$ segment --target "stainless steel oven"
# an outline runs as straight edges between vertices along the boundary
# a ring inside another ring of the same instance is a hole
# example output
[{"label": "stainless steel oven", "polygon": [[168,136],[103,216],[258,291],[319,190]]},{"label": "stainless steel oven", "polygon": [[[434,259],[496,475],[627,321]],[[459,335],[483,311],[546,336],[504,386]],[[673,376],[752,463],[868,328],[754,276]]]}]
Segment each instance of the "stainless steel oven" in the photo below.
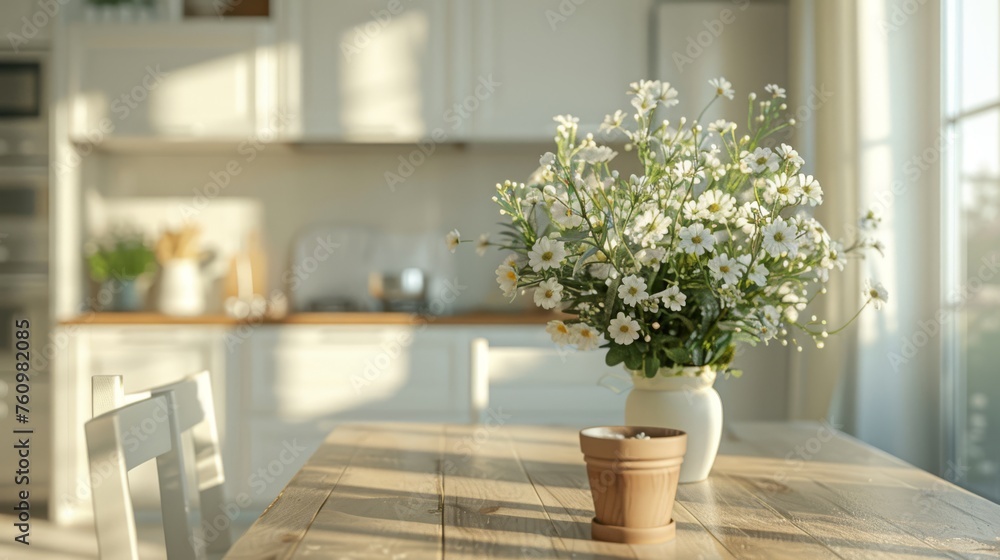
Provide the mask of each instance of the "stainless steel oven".
[{"label": "stainless steel oven", "polygon": [[29,273],[30,274],[47,273],[48,252],[49,198],[48,169],[44,167],[0,167],[0,275]]},{"label": "stainless steel oven", "polygon": [[42,166],[47,165],[48,144],[48,53],[38,51],[26,51],[21,53],[0,52],[0,165],[23,165]]}]

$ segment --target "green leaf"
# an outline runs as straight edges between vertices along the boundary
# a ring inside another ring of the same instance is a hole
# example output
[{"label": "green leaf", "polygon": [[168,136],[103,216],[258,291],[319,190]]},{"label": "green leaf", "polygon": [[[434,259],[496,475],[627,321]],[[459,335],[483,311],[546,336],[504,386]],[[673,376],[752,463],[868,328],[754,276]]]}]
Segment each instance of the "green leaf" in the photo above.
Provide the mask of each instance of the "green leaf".
[{"label": "green leaf", "polygon": [[643,354],[634,344],[624,347],[626,350],[625,364],[628,369],[633,370],[641,370],[643,367]]},{"label": "green leaf", "polygon": [[584,265],[586,260],[598,252],[598,247],[591,247],[579,257],[574,266],[573,272],[573,276],[577,276]]},{"label": "green leaf", "polygon": [[647,356],[644,363],[645,375],[648,378],[654,378],[657,372],[660,367],[660,362],[658,358],[654,355],[655,356]]},{"label": "green leaf", "polygon": [[612,344],[609,349],[605,357],[605,361],[608,366],[616,366],[624,362],[626,357],[626,351],[625,347],[616,344]]},{"label": "green leaf", "polygon": [[690,363],[691,357],[687,350],[683,347],[668,347],[663,350],[669,359],[678,365],[685,365]]},{"label": "green leaf", "polygon": [[739,378],[743,376],[743,371],[739,369],[730,369],[728,370],[727,371],[727,375],[730,375],[735,378]]}]

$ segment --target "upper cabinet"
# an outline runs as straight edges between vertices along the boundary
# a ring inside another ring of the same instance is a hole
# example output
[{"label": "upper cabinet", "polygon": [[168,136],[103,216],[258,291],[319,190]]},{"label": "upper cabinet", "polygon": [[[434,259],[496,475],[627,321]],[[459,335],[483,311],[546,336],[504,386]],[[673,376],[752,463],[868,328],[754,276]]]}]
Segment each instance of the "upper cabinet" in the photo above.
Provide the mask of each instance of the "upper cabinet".
[{"label": "upper cabinet", "polygon": [[256,134],[291,142],[548,141],[554,135],[554,115],[570,113],[579,118],[583,132],[596,132],[605,114],[628,107],[627,84],[649,76],[653,0],[351,0],[288,0],[273,3],[272,17],[248,22],[189,21],[134,24],[71,24],[68,67],[72,139],[92,143],[111,138],[232,140]]},{"label": "upper cabinet", "polygon": [[354,0],[347,2],[324,0],[290,0],[277,5],[282,49],[282,104],[299,117],[290,132],[301,141],[407,141],[435,136],[435,130],[444,126],[450,96],[448,91],[449,13],[447,0]]},{"label": "upper cabinet", "polygon": [[627,89],[630,82],[649,77],[649,21],[653,9],[651,0],[576,0],[476,0],[458,3],[461,21],[468,22],[455,30],[461,43],[469,47],[458,49],[467,56],[458,69],[457,101],[472,118],[471,134],[475,139],[516,140],[550,140],[555,132],[554,116],[568,113],[580,119],[581,131],[596,132],[605,115],[628,107]]},{"label": "upper cabinet", "polygon": [[220,140],[246,139],[253,135],[275,139],[287,118],[274,107],[273,81],[274,71],[269,25],[260,23],[212,23],[118,25],[98,25],[76,24],[71,27],[70,75],[69,86],[71,108],[70,134],[73,140],[98,144],[107,138],[146,138]]}]

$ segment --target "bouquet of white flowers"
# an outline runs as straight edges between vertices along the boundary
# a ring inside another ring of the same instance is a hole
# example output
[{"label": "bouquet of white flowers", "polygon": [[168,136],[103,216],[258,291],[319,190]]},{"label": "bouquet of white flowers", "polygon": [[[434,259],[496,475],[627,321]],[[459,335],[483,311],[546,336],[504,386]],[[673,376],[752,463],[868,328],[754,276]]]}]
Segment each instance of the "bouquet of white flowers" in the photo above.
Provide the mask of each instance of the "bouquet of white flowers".
[{"label": "bouquet of white flowers", "polygon": [[[551,321],[546,329],[556,343],[586,350],[606,346],[608,365],[622,364],[651,378],[662,368],[703,366],[726,371],[735,356],[735,344],[766,342],[774,338],[802,349],[789,329],[797,329],[821,347],[828,334],[825,321],[804,320],[799,315],[816,296],[825,293],[830,270],[843,270],[849,255],[870,247],[881,251],[881,245],[866,233],[879,221],[871,212],[862,218],[862,235],[849,245],[831,239],[824,227],[806,211],[822,203],[823,193],[818,179],[801,172],[804,161],[789,144],[768,148],[764,139],[795,122],[786,117],[785,90],[775,85],[766,86],[767,98],[756,103],[756,94],[749,94],[747,132],[738,136],[736,123],[718,119],[707,126],[680,118],[675,126],[656,114],[676,104],[677,90],[656,80],[631,83],[634,128],[625,124],[627,116],[622,110],[606,117],[601,131],[625,137],[625,151],[635,151],[644,174],[624,177],[609,166],[617,151],[597,143],[591,133],[580,139],[576,117],[557,116],[556,152],[542,155],[539,168],[527,184],[508,181],[498,185],[494,200],[509,220],[498,244],[480,236],[479,253],[491,244],[512,252],[496,270],[498,284],[508,297],[532,288],[534,303],[543,309],[560,309],[575,319]],[[888,297],[882,285],[868,283],[860,311],[870,305],[879,309]],[[730,82],[722,78],[711,81],[716,99],[734,97]],[[457,229],[446,236],[452,252],[461,241]]]}]

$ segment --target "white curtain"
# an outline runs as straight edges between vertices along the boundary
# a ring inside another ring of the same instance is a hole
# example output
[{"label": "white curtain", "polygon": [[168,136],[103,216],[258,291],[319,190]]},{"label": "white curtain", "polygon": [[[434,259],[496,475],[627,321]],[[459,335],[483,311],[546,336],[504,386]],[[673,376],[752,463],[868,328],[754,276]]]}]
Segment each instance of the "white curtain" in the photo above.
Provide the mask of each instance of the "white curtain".
[{"label": "white curtain", "polygon": [[876,446],[928,470],[938,471],[940,458],[940,339],[931,337],[913,352],[910,343],[925,340],[914,336],[921,321],[934,320],[940,308],[940,162],[942,158],[941,118],[940,7],[938,0],[791,0],[793,91],[800,94],[789,106],[806,106],[796,139],[823,185],[826,199],[819,216],[835,236],[854,234],[860,213],[872,207],[883,216],[879,235],[886,245],[885,258],[870,254],[864,264],[836,277],[828,298],[817,311],[835,328],[849,318],[861,303],[862,278],[869,277],[882,281],[890,292],[889,306],[879,311],[868,308],[855,325],[828,341],[825,350],[809,349],[793,358],[791,378],[793,418],[824,418]]}]

